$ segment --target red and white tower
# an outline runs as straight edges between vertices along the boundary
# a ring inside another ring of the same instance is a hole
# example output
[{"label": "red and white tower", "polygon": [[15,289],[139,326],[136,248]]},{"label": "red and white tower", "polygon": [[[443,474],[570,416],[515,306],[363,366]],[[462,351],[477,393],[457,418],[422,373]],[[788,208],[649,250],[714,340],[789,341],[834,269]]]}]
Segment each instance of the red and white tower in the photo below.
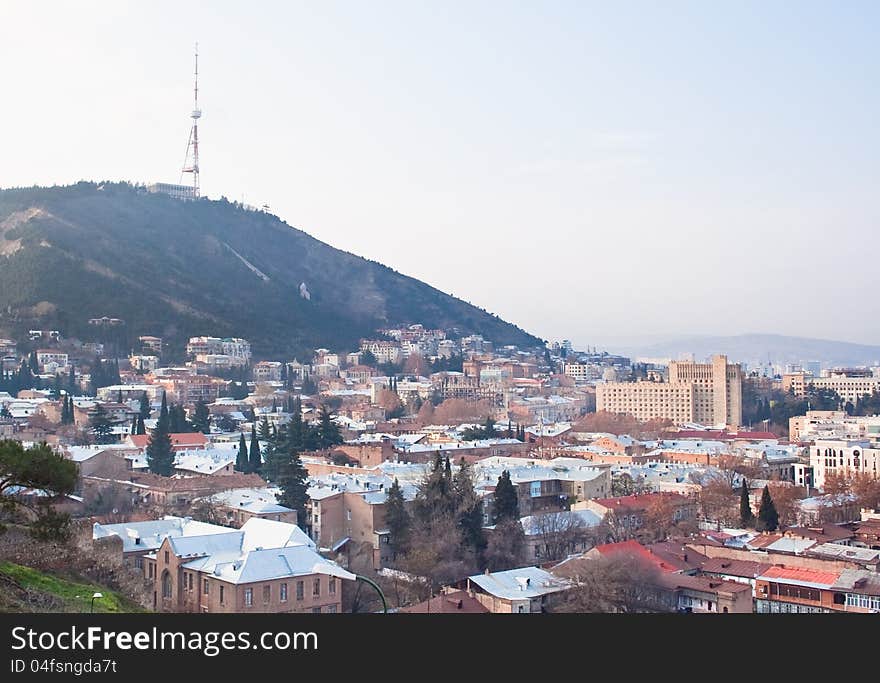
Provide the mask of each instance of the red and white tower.
[{"label": "red and white tower", "polygon": [[198,104],[198,45],[196,42],[195,51],[195,67],[194,98],[194,107],[191,113],[192,125],[188,142],[185,159],[181,174],[181,185],[183,182],[183,174],[188,173],[192,173],[193,185],[193,193],[195,198],[200,197],[198,130],[198,123],[202,113]]}]

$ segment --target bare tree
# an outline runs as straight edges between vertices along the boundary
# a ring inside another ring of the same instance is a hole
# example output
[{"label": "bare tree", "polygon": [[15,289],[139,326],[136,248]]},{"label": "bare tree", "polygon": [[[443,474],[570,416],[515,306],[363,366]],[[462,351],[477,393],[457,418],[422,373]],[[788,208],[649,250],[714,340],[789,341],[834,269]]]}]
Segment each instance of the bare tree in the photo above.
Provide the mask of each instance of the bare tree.
[{"label": "bare tree", "polygon": [[582,517],[572,512],[541,513],[530,517],[530,535],[539,544],[541,551],[541,557],[548,560],[561,559],[572,553],[585,549],[584,547],[592,538],[591,534]]},{"label": "bare tree", "polygon": [[660,572],[655,566],[638,556],[626,553],[618,553],[614,555],[568,562],[556,568],[554,572],[572,581],[575,587],[565,592],[551,610],[557,612],[624,613],[669,611],[669,606],[664,599],[664,592],[659,585]]}]

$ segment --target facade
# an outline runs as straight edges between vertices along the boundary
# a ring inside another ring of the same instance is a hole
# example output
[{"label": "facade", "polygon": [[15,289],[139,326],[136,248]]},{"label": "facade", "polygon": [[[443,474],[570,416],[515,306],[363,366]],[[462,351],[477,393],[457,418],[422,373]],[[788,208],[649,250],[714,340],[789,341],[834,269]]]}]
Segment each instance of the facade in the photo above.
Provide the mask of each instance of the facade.
[{"label": "facade", "polygon": [[147,192],[167,195],[175,199],[182,200],[196,200],[196,196],[194,187],[186,185],[167,183],[152,183],[146,186]]},{"label": "facade", "polygon": [[133,355],[129,357],[129,361],[131,368],[137,372],[146,373],[155,370],[159,365],[159,357],[154,355]]},{"label": "facade", "polygon": [[878,442],[865,439],[857,439],[853,440],[843,439],[824,440],[820,439],[813,442],[809,447],[810,464],[812,467],[815,486],[824,490],[826,477],[830,474],[862,474],[877,478],[880,474],[880,446]]},{"label": "facade", "polygon": [[842,371],[829,373],[827,377],[814,377],[803,372],[784,374],[782,380],[782,386],[783,390],[792,392],[796,397],[803,398],[809,389],[816,390],[826,389],[835,391],[844,402],[849,402],[853,404],[866,395],[870,395],[876,391],[880,391],[880,377],[866,376],[861,372],[853,372]]},{"label": "facade", "polygon": [[280,381],[282,372],[282,363],[275,361],[262,361],[254,365],[253,370],[253,376],[254,380],[259,382],[274,381]]},{"label": "facade", "polygon": [[247,340],[239,338],[222,338],[201,336],[190,338],[186,348],[187,355],[194,357],[201,355],[224,355],[232,358],[235,365],[240,366],[249,365],[251,357],[251,346]]},{"label": "facade", "polygon": [[146,353],[150,353],[161,357],[162,351],[162,345],[163,341],[162,338],[146,335],[141,335],[138,340],[142,351]]},{"label": "facade", "polygon": [[572,584],[567,580],[537,567],[525,567],[504,571],[474,575],[467,578],[467,591],[492,613],[544,613],[548,599],[571,588]]},{"label": "facade", "polygon": [[742,370],[740,364],[729,364],[725,355],[716,355],[707,363],[670,361],[668,382],[641,381],[637,382],[607,382],[598,384],[596,393],[597,411],[631,414],[640,420],[667,419],[677,423],[692,422],[711,425],[722,424],[738,427],[742,421]]},{"label": "facade", "polygon": [[858,569],[826,570],[773,566],[756,579],[756,612],[761,613],[830,613],[835,612],[880,613],[880,582],[876,573]]}]

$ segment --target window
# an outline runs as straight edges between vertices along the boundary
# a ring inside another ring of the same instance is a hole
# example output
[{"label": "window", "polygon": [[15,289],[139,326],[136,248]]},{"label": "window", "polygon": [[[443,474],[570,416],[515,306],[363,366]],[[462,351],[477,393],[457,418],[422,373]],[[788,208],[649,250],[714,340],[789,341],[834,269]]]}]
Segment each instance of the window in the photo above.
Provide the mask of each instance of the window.
[{"label": "window", "polygon": [[329,593],[332,595],[336,593],[336,578],[334,577],[330,577],[328,582],[329,588]]},{"label": "window", "polygon": [[327,607],[327,612],[330,613],[337,613],[337,606],[336,604],[332,604]]},{"label": "window", "polygon": [[288,587],[287,583],[281,583],[280,586],[280,602],[286,602],[288,598]]},{"label": "window", "polygon": [[208,593],[209,595],[209,583],[208,579],[204,579],[203,584],[203,594],[207,595]]},{"label": "window", "polygon": [[253,588],[246,588],[244,593],[245,603],[246,606],[253,606]]},{"label": "window", "polygon": [[313,584],[313,596],[316,597],[320,596],[320,578],[315,578]]},{"label": "window", "polygon": [[318,614],[321,613],[321,607],[315,607],[312,609],[312,613]]},{"label": "window", "polygon": [[170,573],[166,570],[162,575],[162,581],[161,579],[162,589],[162,597],[169,600],[172,596],[172,584],[171,577]]},{"label": "window", "polygon": [[169,551],[165,551],[164,554],[164,561],[166,564],[169,563]]},{"label": "window", "polygon": [[142,556],[139,556],[135,558],[135,567],[139,569],[143,567],[143,560]]},{"label": "window", "polygon": [[296,600],[303,600],[304,596],[304,581],[297,581],[296,588]]},{"label": "window", "polygon": [[224,586],[221,585],[219,589],[219,600],[220,604],[224,604]]},{"label": "window", "polygon": [[263,600],[264,604],[269,604],[271,597],[271,585],[265,585],[263,588]]}]

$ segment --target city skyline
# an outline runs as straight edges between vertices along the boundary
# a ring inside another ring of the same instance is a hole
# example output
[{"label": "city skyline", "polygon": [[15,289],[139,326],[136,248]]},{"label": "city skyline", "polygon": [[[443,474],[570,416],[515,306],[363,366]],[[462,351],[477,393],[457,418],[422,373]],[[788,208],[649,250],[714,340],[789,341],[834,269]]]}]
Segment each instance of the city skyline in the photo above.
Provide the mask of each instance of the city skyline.
[{"label": "city skyline", "polygon": [[[0,32],[0,58],[29,67],[9,71],[7,88],[29,105],[0,111],[0,130],[7,132],[0,186],[69,184],[82,179],[177,182],[190,121],[193,43],[199,41],[202,165],[204,194],[270,206],[274,214],[333,246],[370,258],[496,313],[545,339],[569,337],[578,345],[633,345],[627,339],[764,332],[880,345],[871,310],[845,306],[871,287],[870,268],[842,268],[831,287],[810,289],[810,272],[829,274],[837,269],[809,266],[823,240],[833,235],[839,263],[859,263],[880,241],[874,229],[878,141],[873,126],[879,104],[865,67],[879,56],[868,32],[878,8],[859,2],[832,10],[815,3],[800,4],[796,17],[784,7],[750,3],[724,9],[683,2],[661,10],[639,2],[620,7],[559,3],[546,7],[489,3],[450,6],[385,3],[379,9],[338,2],[323,6],[267,4],[260,16],[228,3],[210,7],[96,2],[45,9],[20,2],[8,5]],[[822,324],[828,309],[835,313],[834,328]],[[40,25],[40,41],[21,27]]]}]

